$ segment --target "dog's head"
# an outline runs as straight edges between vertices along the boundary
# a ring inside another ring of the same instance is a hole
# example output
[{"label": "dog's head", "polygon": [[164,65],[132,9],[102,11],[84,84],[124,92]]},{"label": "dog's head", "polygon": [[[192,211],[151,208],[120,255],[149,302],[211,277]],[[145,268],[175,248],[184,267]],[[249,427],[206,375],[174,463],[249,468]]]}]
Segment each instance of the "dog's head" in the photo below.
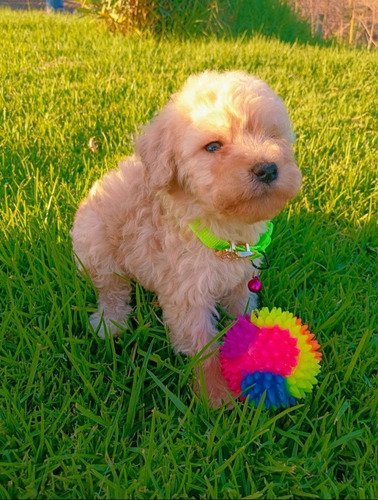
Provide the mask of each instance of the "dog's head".
[{"label": "dog's head", "polygon": [[183,88],[145,128],[137,143],[137,149],[146,168],[146,179],[152,189],[182,192],[193,199],[208,216],[216,215],[228,219],[235,219],[249,223],[270,219],[282,209],[287,201],[296,195],[301,185],[301,174],[296,164],[291,146],[294,139],[289,118],[284,103],[265,82],[243,72],[227,72],[221,73],[209,71],[189,78]]}]

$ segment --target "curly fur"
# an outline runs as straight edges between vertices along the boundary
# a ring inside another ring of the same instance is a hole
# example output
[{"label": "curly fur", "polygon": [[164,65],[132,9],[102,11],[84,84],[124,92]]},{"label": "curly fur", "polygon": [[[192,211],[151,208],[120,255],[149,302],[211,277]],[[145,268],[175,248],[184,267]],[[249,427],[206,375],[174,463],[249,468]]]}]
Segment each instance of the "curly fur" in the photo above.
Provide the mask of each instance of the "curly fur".
[{"label": "curly fur", "polygon": [[[275,216],[298,191],[301,183],[301,176],[291,149],[293,138],[290,121],[282,100],[262,81],[242,72],[206,72],[189,78],[181,91],[173,96],[164,108],[144,129],[136,144],[136,155],[123,161],[94,185],[77,211],[71,233],[74,251],[81,265],[87,269],[99,294],[99,310],[91,318],[91,324],[103,338],[106,329],[115,334],[130,311],[129,303],[131,284],[117,275],[133,280],[157,294],[169,329],[174,350],[190,355],[199,352],[215,335],[216,304],[221,303],[233,315],[242,314],[249,299],[251,308],[257,304],[245,285],[253,273],[250,262],[240,259],[233,261],[222,260],[200,242],[188,227],[188,223],[198,218],[216,235],[229,241],[256,243],[266,228],[265,221]],[[225,396],[225,383],[220,374],[219,364],[216,353],[203,364],[208,393],[215,405]],[[278,178],[271,185],[260,182],[253,173],[256,165],[274,162],[278,167]],[[213,141],[220,141],[224,146],[216,153],[209,153],[203,146]]]}]

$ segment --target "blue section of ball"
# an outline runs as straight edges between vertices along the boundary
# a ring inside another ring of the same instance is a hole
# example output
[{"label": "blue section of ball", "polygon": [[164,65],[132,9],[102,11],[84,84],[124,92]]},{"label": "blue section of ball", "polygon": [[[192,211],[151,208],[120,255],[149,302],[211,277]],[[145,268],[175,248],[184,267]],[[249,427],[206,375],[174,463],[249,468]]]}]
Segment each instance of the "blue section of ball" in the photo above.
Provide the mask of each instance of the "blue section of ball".
[{"label": "blue section of ball", "polygon": [[241,382],[242,396],[246,397],[249,396],[249,402],[252,404],[258,405],[265,390],[266,392],[264,405],[267,409],[271,407],[278,408],[281,406],[288,407],[296,403],[296,399],[288,393],[288,391],[285,377],[269,372],[256,371],[256,372],[245,374]]}]

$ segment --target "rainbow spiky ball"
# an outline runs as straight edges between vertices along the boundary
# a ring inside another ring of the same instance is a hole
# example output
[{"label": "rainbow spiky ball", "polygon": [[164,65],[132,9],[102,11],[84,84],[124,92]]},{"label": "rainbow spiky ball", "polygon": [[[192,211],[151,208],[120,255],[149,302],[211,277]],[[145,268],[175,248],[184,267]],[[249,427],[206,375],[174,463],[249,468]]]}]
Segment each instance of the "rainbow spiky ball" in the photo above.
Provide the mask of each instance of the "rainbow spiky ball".
[{"label": "rainbow spiky ball", "polygon": [[251,316],[239,316],[238,320],[226,334],[224,344],[220,349],[220,357],[222,373],[234,395],[244,399],[249,395],[249,402],[253,405],[258,405],[263,394],[266,391],[264,404],[266,408],[274,407],[278,408],[282,406],[287,407],[295,404],[297,399],[305,397],[306,393],[311,392],[313,385],[317,382],[316,377],[320,370],[321,353],[319,351],[320,346],[308,329],[300,320],[288,312],[284,312],[279,308],[273,308],[270,312],[266,307]]}]

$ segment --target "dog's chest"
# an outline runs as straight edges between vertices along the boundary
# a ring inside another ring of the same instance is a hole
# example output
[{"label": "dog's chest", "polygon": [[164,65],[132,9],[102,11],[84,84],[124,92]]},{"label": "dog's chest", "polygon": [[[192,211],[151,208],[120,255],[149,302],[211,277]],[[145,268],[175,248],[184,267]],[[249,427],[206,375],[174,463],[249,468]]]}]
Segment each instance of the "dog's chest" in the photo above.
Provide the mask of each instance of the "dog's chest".
[{"label": "dog's chest", "polygon": [[202,251],[194,262],[188,261],[187,265],[186,273],[190,274],[195,287],[204,294],[208,293],[217,300],[226,295],[241,283],[248,280],[252,274],[253,270],[250,261],[239,259],[232,261],[223,259],[208,251]]},{"label": "dog's chest", "polygon": [[212,281],[212,286],[213,292],[216,298],[220,298],[227,294],[242,282],[247,280],[252,273],[252,267],[249,261],[244,261],[240,260],[234,261],[225,261],[216,256],[216,260],[220,260],[215,267],[216,271],[211,271]]}]

